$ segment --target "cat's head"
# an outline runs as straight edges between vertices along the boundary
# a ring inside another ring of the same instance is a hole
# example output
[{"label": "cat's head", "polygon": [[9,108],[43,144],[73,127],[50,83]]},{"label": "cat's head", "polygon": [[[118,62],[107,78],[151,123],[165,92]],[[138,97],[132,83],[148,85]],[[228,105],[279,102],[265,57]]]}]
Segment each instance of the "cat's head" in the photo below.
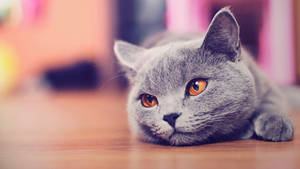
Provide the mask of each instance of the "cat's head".
[{"label": "cat's head", "polygon": [[128,77],[132,81],[132,86],[129,97],[128,104],[129,119],[133,133],[145,141],[157,143],[165,143],[173,145],[188,145],[197,144],[225,137],[234,137],[245,129],[245,125],[251,115],[254,102],[255,92],[253,77],[242,60],[239,36],[239,27],[234,17],[228,8],[224,8],[217,13],[213,19],[204,38],[187,41],[179,41],[171,42],[165,45],[147,49],[124,42],[120,41],[116,42],[114,48],[116,55],[118,59],[125,69]]}]

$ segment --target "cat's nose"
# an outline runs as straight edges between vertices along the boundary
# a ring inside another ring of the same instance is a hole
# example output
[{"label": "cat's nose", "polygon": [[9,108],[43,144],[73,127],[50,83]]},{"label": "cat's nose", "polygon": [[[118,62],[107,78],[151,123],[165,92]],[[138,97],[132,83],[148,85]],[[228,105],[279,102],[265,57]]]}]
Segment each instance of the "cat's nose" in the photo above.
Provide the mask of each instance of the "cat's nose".
[{"label": "cat's nose", "polygon": [[171,114],[164,115],[163,120],[167,122],[173,127],[175,127],[175,125],[176,119],[181,115],[178,113],[169,113]]}]

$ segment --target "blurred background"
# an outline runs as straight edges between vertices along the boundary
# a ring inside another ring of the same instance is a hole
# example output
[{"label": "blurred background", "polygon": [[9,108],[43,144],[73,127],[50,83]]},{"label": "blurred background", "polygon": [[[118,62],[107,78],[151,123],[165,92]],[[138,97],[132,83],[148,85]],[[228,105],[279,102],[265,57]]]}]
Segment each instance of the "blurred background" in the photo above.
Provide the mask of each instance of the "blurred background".
[{"label": "blurred background", "polygon": [[39,90],[45,88],[51,91],[84,90],[94,90],[112,88],[118,88],[123,89],[127,87],[126,79],[122,75],[112,50],[114,39],[121,39],[138,45],[147,36],[166,30],[177,32],[205,32],[214,14],[221,8],[229,5],[236,16],[241,28],[241,42],[254,56],[260,66],[268,75],[273,80],[282,85],[300,83],[300,77],[300,25],[300,2],[296,0],[187,0],[90,0],[83,1],[78,0],[0,0],[0,95],[5,96],[27,90],[28,85]]},{"label": "blurred background", "polygon": [[[214,14],[224,6],[230,6],[241,27],[241,42],[252,53],[260,67],[265,71],[270,78],[280,85],[300,84],[300,0],[295,0],[0,0],[0,159],[0,169],[39,168],[89,168],[82,165],[93,166],[97,168],[119,168],[117,167],[103,167],[103,164],[134,168],[142,168],[149,165],[140,160],[154,158],[149,168],[154,165],[165,166],[181,165],[176,161],[183,157],[182,166],[191,163],[185,159],[198,159],[188,155],[180,156],[181,151],[172,152],[171,149],[165,149],[171,154],[169,162],[161,152],[147,154],[153,148],[131,139],[127,120],[126,103],[128,83],[113,53],[113,44],[116,39],[120,39],[136,44],[141,43],[145,37],[162,31],[185,32],[205,32]],[[246,141],[247,146],[254,147],[255,155],[265,144],[260,146],[255,142],[253,146]],[[144,148],[147,153],[143,158],[138,150]],[[273,164],[266,153],[266,162]],[[295,150],[293,141],[289,148]],[[280,147],[280,151],[288,147]],[[154,147],[153,152],[159,150]],[[293,155],[291,151],[286,152]],[[299,119],[295,123],[299,124]]]},{"label": "blurred background", "polygon": [[[93,168],[117,168],[110,165],[126,168],[162,168],[162,166],[183,166],[200,163],[188,160],[197,160],[199,156],[190,156],[190,149],[177,149],[173,151],[168,146],[165,151],[162,147],[156,148],[131,138],[127,121],[126,102],[128,83],[121,70],[113,53],[113,40],[120,39],[139,45],[145,37],[162,31],[185,32],[205,32],[214,14],[224,6],[230,6],[241,27],[241,42],[252,53],[260,67],[265,71],[270,78],[280,85],[300,84],[300,0],[294,0],[0,0],[0,161],[0,169],[39,168]],[[248,146],[254,151],[255,157],[245,155],[241,158],[234,155],[235,163],[237,159],[243,163],[258,166],[256,162],[264,161],[268,164],[281,166],[286,164],[279,160],[271,161],[269,155],[283,150],[287,153],[285,162],[297,161],[295,150],[296,142],[273,146],[275,152],[263,143],[259,146],[257,141],[252,144],[246,143],[243,149]],[[206,156],[201,156],[203,162],[209,159],[215,160],[212,156],[216,151],[226,155],[228,148],[233,149],[229,144],[225,144],[225,154],[219,148]],[[207,151],[201,147],[201,153],[209,152],[213,147],[209,146]],[[250,157],[254,161],[250,163],[244,160]],[[296,125],[300,124],[299,117],[295,121]],[[278,159],[283,155],[277,153]],[[269,154],[260,154],[265,151]],[[145,161],[151,162],[150,166]]]}]

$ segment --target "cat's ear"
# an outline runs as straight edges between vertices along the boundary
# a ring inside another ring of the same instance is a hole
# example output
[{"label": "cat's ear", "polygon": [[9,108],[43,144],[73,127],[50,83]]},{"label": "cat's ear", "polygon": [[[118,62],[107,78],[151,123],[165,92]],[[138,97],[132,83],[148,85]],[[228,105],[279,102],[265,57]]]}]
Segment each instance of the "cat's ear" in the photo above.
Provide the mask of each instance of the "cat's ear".
[{"label": "cat's ear", "polygon": [[225,54],[229,60],[234,61],[232,62],[239,60],[240,48],[239,30],[239,26],[235,18],[228,7],[226,7],[217,12],[212,21],[205,36],[202,46],[203,50],[208,50],[211,52],[216,53]]},{"label": "cat's ear", "polygon": [[136,54],[145,50],[147,50],[146,49],[123,41],[117,40],[114,44],[114,52],[117,58],[121,64],[132,69],[134,69],[134,66],[137,60],[138,59]]},{"label": "cat's ear", "polygon": [[136,75],[136,70],[135,66],[138,59],[139,59],[138,54],[140,52],[142,52],[146,50],[145,48],[134,45],[124,41],[117,40],[114,44],[114,52],[118,60],[123,67],[123,69],[126,73],[128,78],[131,79]]}]

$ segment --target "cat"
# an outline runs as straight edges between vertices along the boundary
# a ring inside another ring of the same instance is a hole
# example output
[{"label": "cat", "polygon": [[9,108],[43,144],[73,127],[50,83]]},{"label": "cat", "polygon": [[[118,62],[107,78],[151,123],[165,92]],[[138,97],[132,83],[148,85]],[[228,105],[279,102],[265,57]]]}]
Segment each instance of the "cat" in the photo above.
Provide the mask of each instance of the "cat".
[{"label": "cat", "polygon": [[294,133],[293,123],[287,114],[287,105],[279,88],[269,81],[253,60],[248,52],[240,45],[239,26],[234,16],[227,6],[216,13],[212,20],[205,36],[162,36],[148,44],[148,47],[137,46],[123,41],[116,41],[114,45],[114,51],[118,60],[123,67],[132,85],[129,95],[127,108],[130,127],[133,134],[141,140],[149,143],[178,146],[189,145],[195,145],[239,139],[247,139],[253,137],[267,141],[289,141],[293,139]]}]

